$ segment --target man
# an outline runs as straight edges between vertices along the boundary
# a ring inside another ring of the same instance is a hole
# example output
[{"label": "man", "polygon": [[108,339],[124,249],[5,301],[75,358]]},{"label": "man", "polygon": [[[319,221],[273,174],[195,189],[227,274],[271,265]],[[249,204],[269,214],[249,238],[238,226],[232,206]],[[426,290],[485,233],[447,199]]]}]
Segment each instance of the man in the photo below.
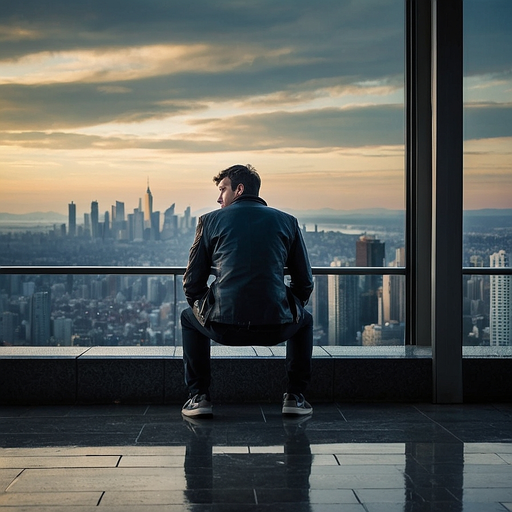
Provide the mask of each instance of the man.
[{"label": "man", "polygon": [[[212,408],[209,391],[210,383],[210,338],[223,345],[275,345],[287,340],[286,359],[288,382],[282,409],[283,414],[309,415],[313,409],[303,396],[311,377],[311,365],[313,329],[312,315],[303,308],[313,289],[312,273],[302,235],[296,219],[290,215],[270,207],[259,197],[260,177],[252,166],[235,165],[219,173],[214,180],[220,191],[218,202],[222,208],[199,218],[194,242],[190,250],[189,262],[183,279],[185,295],[190,306],[181,315],[185,380],[190,397],[181,410],[184,416],[212,415]],[[286,286],[284,280],[285,266],[291,277],[290,286]],[[215,279],[209,287],[207,282],[213,270]]]}]

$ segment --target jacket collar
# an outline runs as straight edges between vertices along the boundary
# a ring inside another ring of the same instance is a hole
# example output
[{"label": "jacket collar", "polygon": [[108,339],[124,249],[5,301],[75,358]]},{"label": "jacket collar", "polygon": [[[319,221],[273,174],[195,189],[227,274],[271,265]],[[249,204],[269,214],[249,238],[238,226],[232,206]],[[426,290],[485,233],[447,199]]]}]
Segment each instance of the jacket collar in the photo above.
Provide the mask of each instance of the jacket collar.
[{"label": "jacket collar", "polygon": [[260,197],[255,195],[246,194],[242,194],[242,195],[235,199],[232,204],[239,203],[245,201],[252,201],[257,202],[264,205],[264,206],[268,206],[266,202]]}]

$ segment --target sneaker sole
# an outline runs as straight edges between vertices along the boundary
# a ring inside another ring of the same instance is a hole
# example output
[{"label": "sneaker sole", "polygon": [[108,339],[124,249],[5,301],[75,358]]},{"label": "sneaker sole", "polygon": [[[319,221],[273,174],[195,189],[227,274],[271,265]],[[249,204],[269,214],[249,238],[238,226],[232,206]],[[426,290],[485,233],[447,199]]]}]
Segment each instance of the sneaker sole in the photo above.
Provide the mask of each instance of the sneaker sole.
[{"label": "sneaker sole", "polygon": [[291,415],[309,415],[313,413],[313,409],[312,408],[308,409],[302,408],[292,407],[288,407],[284,406],[282,409],[282,414]]},{"label": "sneaker sole", "polygon": [[196,409],[192,409],[190,410],[184,409],[181,411],[183,416],[189,417],[206,416],[212,416],[213,414],[212,408],[198,408]]}]

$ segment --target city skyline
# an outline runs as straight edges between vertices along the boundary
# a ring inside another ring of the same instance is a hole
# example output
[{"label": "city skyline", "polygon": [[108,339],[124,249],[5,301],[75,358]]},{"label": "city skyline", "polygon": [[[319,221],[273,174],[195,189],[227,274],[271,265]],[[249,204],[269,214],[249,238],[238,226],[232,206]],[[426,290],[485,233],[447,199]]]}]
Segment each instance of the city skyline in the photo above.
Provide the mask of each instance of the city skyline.
[{"label": "city skyline", "polygon": [[[135,204],[140,196],[140,183],[148,177],[161,194],[155,198],[154,210],[161,210],[175,201],[177,210],[215,208],[217,193],[211,177],[234,163],[252,163],[263,179],[261,195],[272,206],[284,209],[351,209],[363,207],[404,208],[404,4],[403,0],[323,1],[313,7],[307,1],[279,2],[179,2],[95,1],[80,3],[50,0],[42,10],[36,0],[6,3],[0,14],[0,93],[2,100],[0,123],[0,199],[2,210],[15,213],[52,210],[55,204],[98,202],[105,205],[122,196],[127,204]],[[465,209],[512,208],[512,44],[509,36],[512,8],[508,0],[465,0],[465,88]]]}]

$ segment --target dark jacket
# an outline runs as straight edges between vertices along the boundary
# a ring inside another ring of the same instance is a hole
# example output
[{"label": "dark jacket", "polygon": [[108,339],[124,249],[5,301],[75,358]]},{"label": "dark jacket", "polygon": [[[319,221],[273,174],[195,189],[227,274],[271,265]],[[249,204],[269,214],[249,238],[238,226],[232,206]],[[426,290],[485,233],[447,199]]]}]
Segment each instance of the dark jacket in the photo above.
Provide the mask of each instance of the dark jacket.
[{"label": "dark jacket", "polygon": [[[227,207],[204,215],[199,218],[194,242],[190,250],[189,262],[183,280],[185,295],[201,323],[216,322],[241,326],[282,324],[297,321],[302,308],[297,306],[297,302],[304,304],[308,299],[313,289],[312,273],[302,235],[295,217],[267,206],[264,200],[256,196],[242,195]],[[284,284],[284,270],[286,266],[291,277],[290,288]],[[216,278],[208,288],[207,283],[213,267]]]}]

